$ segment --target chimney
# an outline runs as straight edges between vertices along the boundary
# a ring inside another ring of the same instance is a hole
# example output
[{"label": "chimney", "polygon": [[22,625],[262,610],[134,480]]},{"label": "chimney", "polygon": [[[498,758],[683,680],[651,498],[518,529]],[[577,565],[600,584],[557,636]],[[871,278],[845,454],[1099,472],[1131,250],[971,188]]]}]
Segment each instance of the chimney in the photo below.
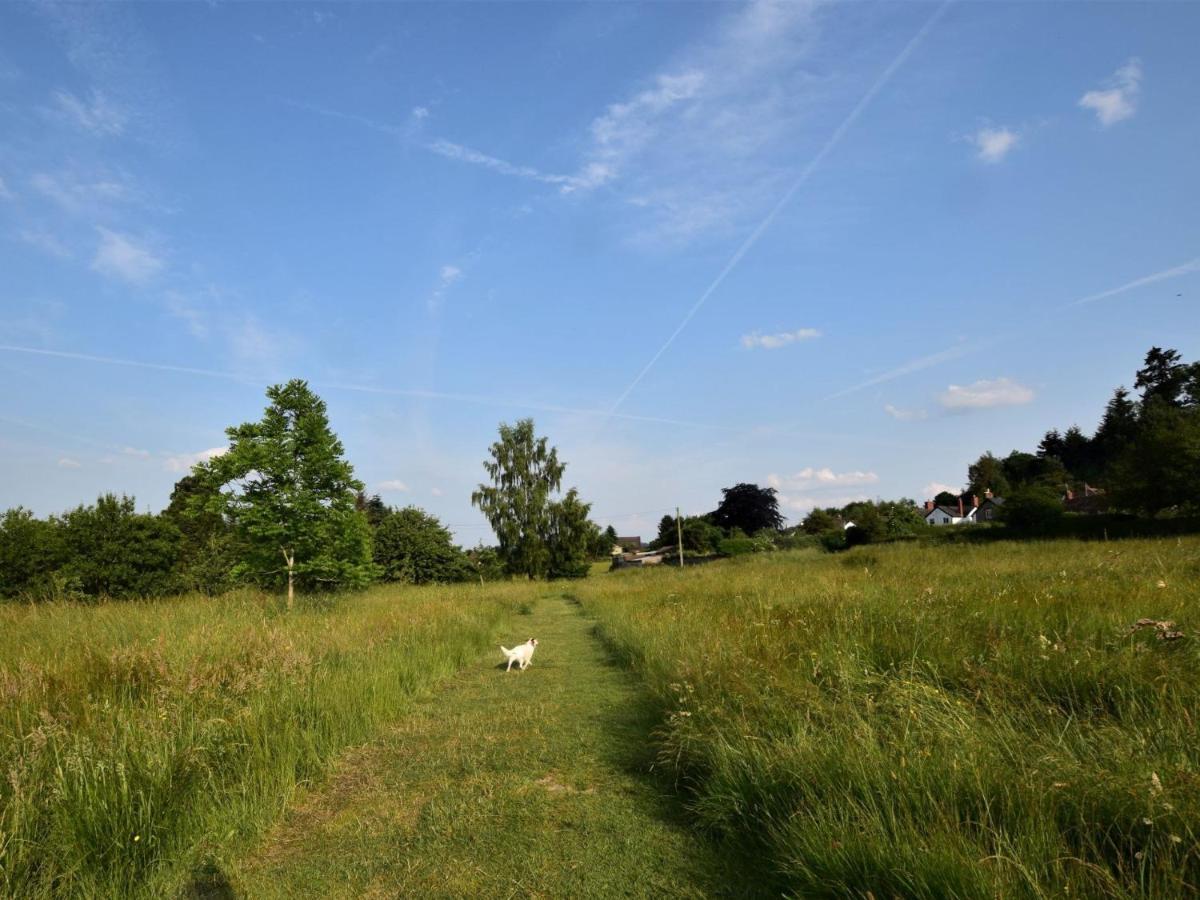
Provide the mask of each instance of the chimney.
[{"label": "chimney", "polygon": [[980,504],[979,497],[976,495],[972,495],[973,507],[977,508]]},{"label": "chimney", "polygon": [[962,496],[960,495],[958,499],[958,515],[961,519],[964,515],[964,508]]},{"label": "chimney", "polygon": [[934,500],[926,500],[924,507],[926,512],[929,512],[933,510],[935,506]]},{"label": "chimney", "polygon": [[993,497],[993,493],[990,488],[985,490],[984,495],[986,499],[990,499]]}]

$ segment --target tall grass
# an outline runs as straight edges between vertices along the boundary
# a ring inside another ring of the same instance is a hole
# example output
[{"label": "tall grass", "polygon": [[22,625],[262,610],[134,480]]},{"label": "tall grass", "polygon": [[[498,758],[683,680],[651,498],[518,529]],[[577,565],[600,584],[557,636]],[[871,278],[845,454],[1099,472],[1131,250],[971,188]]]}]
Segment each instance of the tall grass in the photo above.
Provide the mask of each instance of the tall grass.
[{"label": "tall grass", "polygon": [[[835,557],[803,551],[679,571],[640,571],[582,583],[576,595],[599,623],[600,634],[642,674],[663,708],[658,760],[674,774],[697,822],[760,855],[779,889],[803,897],[1186,897],[1200,893],[1200,596],[1200,539],[1108,543],[1061,542],[972,546],[860,548]],[[1129,630],[1140,617],[1175,620],[1187,636],[1173,641],[1157,640],[1153,628]]]},{"label": "tall grass", "polygon": [[211,871],[275,818],[298,784],[320,776],[335,752],[370,735],[400,713],[414,692],[467,663],[529,590],[520,586],[384,589],[309,605],[286,615],[273,598],[244,594],[216,600],[199,597],[94,606],[0,607],[0,894],[24,897],[56,895],[127,897],[177,895],[200,873]]}]

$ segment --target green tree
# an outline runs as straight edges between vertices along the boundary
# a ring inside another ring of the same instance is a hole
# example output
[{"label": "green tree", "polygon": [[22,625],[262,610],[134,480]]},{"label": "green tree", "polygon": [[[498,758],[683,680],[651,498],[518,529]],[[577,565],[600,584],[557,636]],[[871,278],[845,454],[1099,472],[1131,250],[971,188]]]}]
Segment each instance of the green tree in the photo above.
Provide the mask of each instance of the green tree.
[{"label": "green tree", "polygon": [[466,580],[473,577],[473,567],[459,548],[453,544],[452,535],[435,517],[414,506],[391,511],[382,518],[374,536],[374,562],[381,567],[384,580],[415,584],[446,583]]},{"label": "green tree", "polygon": [[325,403],[300,379],[267,389],[269,402],[262,419],[227,429],[230,445],[228,453],[196,466],[194,470],[214,492],[206,507],[227,517],[238,537],[240,560],[234,571],[235,576],[271,585],[286,583],[289,609],[297,582],[304,587],[362,586],[377,574],[371,558],[371,532],[364,515],[355,508],[355,496],[362,488],[344,454],[344,448],[329,426]]},{"label": "green tree", "polygon": [[1058,494],[1054,489],[1046,485],[1033,483],[1022,486],[1011,493],[1000,510],[1000,518],[1006,526],[1016,531],[1028,534],[1041,534],[1049,532],[1062,519],[1064,512],[1062,503]]},{"label": "green tree", "polygon": [[959,495],[946,491],[941,491],[935,496],[934,501],[937,506],[956,506],[959,499]]},{"label": "green tree", "polygon": [[1173,406],[1162,400],[1153,400],[1143,407],[1137,435],[1116,460],[1111,468],[1110,488],[1114,501],[1119,507],[1154,515],[1171,508],[1189,511],[1200,509],[1200,410]]},{"label": "green tree", "polygon": [[499,440],[491,445],[484,467],[491,479],[491,485],[480,484],[471,499],[488,520],[499,541],[499,552],[509,574],[541,579],[548,574],[552,562],[550,538],[554,526],[553,495],[559,490],[566,465],[559,462],[556,450],[548,445],[547,437],[536,437],[533,419],[521,419],[513,426],[503,422],[499,427]]},{"label": "green tree", "polygon": [[712,524],[706,517],[700,516],[684,517],[682,524],[682,542],[686,552],[698,555],[706,555],[716,552],[725,536],[723,530]]},{"label": "green tree", "polygon": [[355,500],[355,508],[364,514],[368,523],[373,529],[377,528],[392,511],[382,500],[378,494],[368,496],[361,490],[356,493]]},{"label": "green tree", "polygon": [[603,532],[604,538],[607,543],[606,555],[610,554],[613,547],[616,546],[619,537],[614,527],[610,524]]},{"label": "green tree", "polygon": [[813,508],[803,520],[802,527],[807,534],[816,535],[839,528],[841,527],[834,510],[829,509]]},{"label": "green tree", "polygon": [[591,505],[581,501],[576,490],[572,487],[561,500],[551,503],[547,539],[549,558],[547,573],[548,578],[578,578],[588,575],[590,550],[593,545],[591,529],[595,527],[588,518]]},{"label": "green tree", "polygon": [[158,516],[137,513],[133,497],[105,494],[92,506],[80,506],[66,514],[62,520],[63,551],[67,561],[61,570],[66,579],[75,583],[88,596],[117,598],[158,596],[175,592],[181,587],[176,568],[181,538],[180,532],[170,521]]},{"label": "green tree", "polygon": [[1111,467],[1127,448],[1135,441],[1138,431],[1139,405],[1131,399],[1128,391],[1123,386],[1117,388],[1112,399],[1108,403],[1092,440],[1097,461],[1101,474],[1101,480],[1107,482]]},{"label": "green tree", "polygon": [[5,512],[0,519],[0,596],[13,596],[24,592],[48,593],[52,573],[65,562],[65,553],[58,521],[37,519],[31,511],[18,506]]},{"label": "green tree", "polygon": [[178,567],[184,589],[194,590],[213,595],[225,591],[230,585],[237,558],[232,531],[218,509],[218,491],[210,482],[195,474],[188,474],[175,484],[167,507],[161,515],[173,524],[181,533]]},{"label": "green tree", "polygon": [[1182,363],[1180,354],[1172,349],[1164,350],[1158,347],[1152,347],[1145,357],[1143,368],[1136,373],[1135,386],[1141,393],[1143,403],[1158,401],[1174,406],[1181,405],[1195,372],[1196,366]]},{"label": "green tree", "polygon": [[723,497],[719,507],[709,516],[713,524],[728,531],[737,528],[750,535],[763,529],[779,530],[783,524],[783,518],[778,509],[777,491],[773,488],[761,488],[754,484],[740,483],[732,487],[722,489]]}]

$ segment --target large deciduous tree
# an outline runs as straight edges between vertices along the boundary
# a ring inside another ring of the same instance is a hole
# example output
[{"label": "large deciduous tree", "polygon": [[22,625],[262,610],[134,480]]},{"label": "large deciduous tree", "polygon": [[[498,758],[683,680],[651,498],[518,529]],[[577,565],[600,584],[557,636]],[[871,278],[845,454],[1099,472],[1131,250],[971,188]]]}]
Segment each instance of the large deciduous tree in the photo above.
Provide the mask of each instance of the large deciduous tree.
[{"label": "large deciduous tree", "polygon": [[573,488],[560,502],[553,497],[559,491],[565,467],[545,437],[537,437],[532,419],[523,419],[512,425],[503,422],[499,427],[499,439],[489,447],[490,458],[483,463],[492,484],[481,484],[472,495],[472,501],[488,520],[499,541],[499,553],[509,574],[538,578],[580,574],[579,563],[586,559],[590,524],[587,519],[589,506],[581,502]]},{"label": "large deciduous tree", "polygon": [[195,473],[215,488],[207,507],[224,515],[236,531],[241,558],[233,574],[264,584],[286,583],[289,609],[292,605],[296,583],[306,587],[360,586],[372,580],[376,571],[371,559],[371,533],[364,515],[355,508],[356,492],[363,490],[344,454],[344,447],[330,428],[325,403],[299,378],[267,389],[269,402],[262,419],[227,429],[230,451],[195,467]]},{"label": "large deciduous tree", "polygon": [[407,507],[399,510],[388,510],[379,521],[374,538],[374,560],[383,569],[383,579],[414,584],[445,583],[463,581],[474,577],[473,567],[461,550],[453,544],[452,534],[435,517],[416,507]]},{"label": "large deciduous tree", "polygon": [[719,506],[709,517],[713,524],[728,531],[737,528],[749,535],[764,529],[777,530],[783,526],[783,518],[778,509],[777,491],[773,488],[761,488],[754,484],[740,483],[730,488],[722,489],[723,498]]}]

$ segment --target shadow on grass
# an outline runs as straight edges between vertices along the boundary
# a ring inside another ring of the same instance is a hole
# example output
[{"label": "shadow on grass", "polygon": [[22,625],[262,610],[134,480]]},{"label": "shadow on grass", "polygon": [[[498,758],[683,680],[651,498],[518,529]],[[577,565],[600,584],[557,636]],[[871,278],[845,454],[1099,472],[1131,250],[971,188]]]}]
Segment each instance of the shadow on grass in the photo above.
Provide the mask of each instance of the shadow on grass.
[{"label": "shadow on grass", "polygon": [[687,809],[686,789],[671,780],[657,765],[657,744],[655,733],[666,719],[666,712],[644,687],[631,668],[631,658],[619,651],[607,640],[599,624],[593,624],[590,633],[602,649],[604,665],[619,670],[634,688],[637,696],[630,702],[607,707],[600,712],[600,720],[605,731],[616,738],[600,750],[605,761],[650,787],[647,811],[663,822],[689,831],[703,851],[702,858],[708,861],[708,881],[715,886],[710,896],[748,898],[782,896],[783,888],[763,868],[755,850],[699,830]]},{"label": "shadow on grass", "polygon": [[225,874],[214,861],[209,860],[201,864],[193,871],[189,883],[180,896],[185,900],[237,900],[238,894]]}]

